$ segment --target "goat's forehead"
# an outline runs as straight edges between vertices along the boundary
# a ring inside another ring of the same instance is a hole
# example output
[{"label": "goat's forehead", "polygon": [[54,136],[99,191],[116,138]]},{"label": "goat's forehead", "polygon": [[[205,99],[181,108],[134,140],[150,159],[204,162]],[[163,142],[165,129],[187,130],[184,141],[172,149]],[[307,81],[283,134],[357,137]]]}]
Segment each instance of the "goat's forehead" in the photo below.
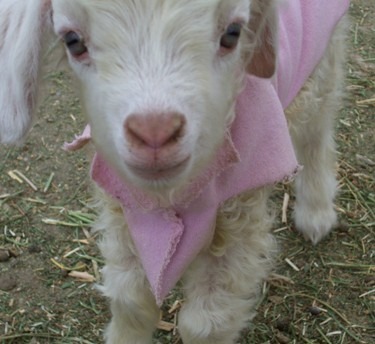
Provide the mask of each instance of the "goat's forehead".
[{"label": "goat's forehead", "polygon": [[131,13],[137,12],[138,13],[149,13],[159,9],[168,10],[168,9],[172,10],[179,9],[194,10],[209,9],[217,7],[221,2],[235,3],[239,0],[52,0],[53,6],[57,6],[59,9],[71,7],[75,8],[79,7],[83,7],[89,10],[95,11],[99,10],[100,11],[113,10],[122,11],[126,10]]},{"label": "goat's forehead", "polygon": [[230,17],[242,17],[245,21],[247,18],[249,5],[252,0],[52,0],[53,11],[55,15],[64,17],[66,21],[79,22],[75,24],[85,25],[87,21],[92,25],[98,24],[99,26],[107,21],[111,25],[121,24],[123,26],[128,26],[130,29],[141,24],[146,25],[157,24],[162,25],[171,21],[175,22],[177,26],[191,25],[195,25],[199,27],[211,24],[219,16],[223,13]]}]

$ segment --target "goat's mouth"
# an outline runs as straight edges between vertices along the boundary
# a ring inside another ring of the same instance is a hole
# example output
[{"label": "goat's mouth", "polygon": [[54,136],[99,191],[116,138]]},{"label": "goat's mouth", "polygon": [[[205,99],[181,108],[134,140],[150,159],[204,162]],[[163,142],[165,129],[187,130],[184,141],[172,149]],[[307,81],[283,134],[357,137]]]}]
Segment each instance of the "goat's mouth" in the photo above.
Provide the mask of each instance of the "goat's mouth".
[{"label": "goat's mouth", "polygon": [[147,165],[149,166],[143,165],[132,165],[128,164],[128,168],[133,175],[142,180],[149,182],[167,182],[175,178],[181,174],[186,168],[189,162],[190,157],[188,157],[174,164],[166,165]]}]

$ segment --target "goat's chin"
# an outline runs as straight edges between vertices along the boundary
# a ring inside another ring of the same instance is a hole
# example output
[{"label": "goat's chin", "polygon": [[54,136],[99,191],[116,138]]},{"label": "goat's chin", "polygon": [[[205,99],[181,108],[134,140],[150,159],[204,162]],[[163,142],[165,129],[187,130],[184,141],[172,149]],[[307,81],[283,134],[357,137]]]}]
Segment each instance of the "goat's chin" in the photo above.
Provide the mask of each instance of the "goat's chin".
[{"label": "goat's chin", "polygon": [[140,189],[152,196],[166,200],[170,200],[171,194],[175,193],[178,190],[182,189],[188,185],[189,181],[193,178],[190,158],[188,158],[170,168],[162,169],[150,169],[131,166],[127,166],[127,180],[139,189]]},{"label": "goat's chin", "polygon": [[134,166],[128,165],[128,169],[132,172],[133,175],[142,180],[142,185],[144,181],[146,182],[155,182],[155,183],[172,181],[180,176],[186,170],[189,163],[190,158],[188,157],[174,164],[167,167],[159,166],[150,167],[142,166]]},{"label": "goat's chin", "polygon": [[202,150],[193,154],[188,154],[184,157],[174,161],[170,161],[169,164],[160,164],[156,165],[140,163],[137,161],[123,161],[120,167],[117,163],[117,170],[124,180],[131,185],[147,194],[151,197],[159,200],[161,205],[173,205],[179,194],[188,188],[191,183],[209,166],[215,156],[216,149],[210,150]]}]

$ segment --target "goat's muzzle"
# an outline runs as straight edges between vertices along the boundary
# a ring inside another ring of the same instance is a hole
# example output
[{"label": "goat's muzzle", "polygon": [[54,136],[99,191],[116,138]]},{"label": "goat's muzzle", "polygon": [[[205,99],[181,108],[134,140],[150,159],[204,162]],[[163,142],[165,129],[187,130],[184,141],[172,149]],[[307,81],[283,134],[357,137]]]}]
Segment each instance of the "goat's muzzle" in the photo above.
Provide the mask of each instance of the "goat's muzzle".
[{"label": "goat's muzzle", "polygon": [[175,112],[167,112],[165,113],[139,114],[133,114],[129,116],[125,122],[124,127],[126,141],[129,149],[131,158],[126,162],[131,171],[139,177],[143,179],[152,180],[164,179],[173,177],[182,172],[189,159],[189,155],[183,154],[181,141],[185,135],[186,120],[182,114]]}]

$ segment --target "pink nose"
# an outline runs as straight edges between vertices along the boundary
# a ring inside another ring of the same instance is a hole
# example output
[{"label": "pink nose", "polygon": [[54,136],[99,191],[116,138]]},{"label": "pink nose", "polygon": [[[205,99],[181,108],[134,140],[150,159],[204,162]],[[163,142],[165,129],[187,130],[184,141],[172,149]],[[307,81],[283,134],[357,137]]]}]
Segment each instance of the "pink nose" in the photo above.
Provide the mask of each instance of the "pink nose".
[{"label": "pink nose", "polygon": [[140,148],[150,148],[156,150],[176,144],[183,135],[185,120],[183,115],[171,112],[171,113],[144,115],[133,114],[126,120],[125,127],[126,136],[130,144],[134,145]]}]

